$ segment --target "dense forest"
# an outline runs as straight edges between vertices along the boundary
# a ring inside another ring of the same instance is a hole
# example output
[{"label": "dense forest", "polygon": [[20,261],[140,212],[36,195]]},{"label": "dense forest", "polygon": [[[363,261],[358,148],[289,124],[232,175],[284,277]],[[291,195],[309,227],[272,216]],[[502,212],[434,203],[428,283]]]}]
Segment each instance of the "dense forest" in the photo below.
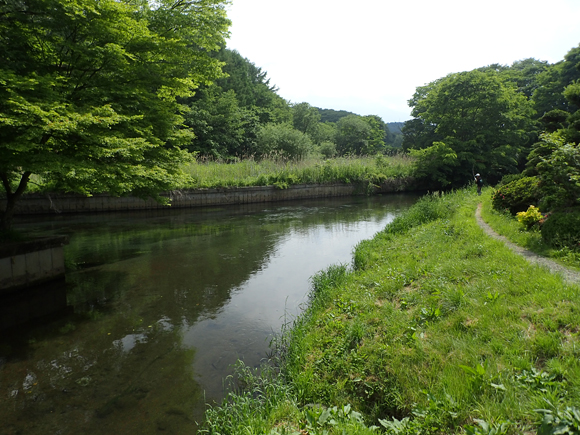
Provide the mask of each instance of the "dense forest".
[{"label": "dense forest", "polygon": [[402,144],[402,134],[392,134],[384,120],[377,116],[362,116],[342,110],[322,109],[312,106],[308,102],[292,103],[280,97],[275,86],[271,85],[267,73],[236,51],[222,47],[213,57],[223,63],[224,76],[213,83],[202,87],[186,103],[190,109],[185,122],[195,132],[195,138],[186,146],[187,150],[204,157],[226,160],[254,157],[279,156],[295,159],[314,154],[330,157],[348,155],[386,154],[395,152]]},{"label": "dense forest", "polygon": [[201,155],[224,159],[277,154],[296,159],[313,153],[327,157],[349,155],[388,154],[401,150],[417,158],[417,174],[426,188],[437,189],[463,186],[477,172],[483,173],[488,183],[496,184],[504,175],[521,173],[528,165],[527,174],[534,172],[528,161],[528,155],[537,163],[537,148],[546,148],[546,141],[560,140],[564,143],[578,144],[580,123],[579,104],[580,48],[572,48],[562,61],[554,64],[531,58],[514,62],[511,66],[495,64],[460,73],[454,73],[418,88],[409,101],[413,118],[405,123],[387,123],[378,116],[361,116],[348,111],[313,107],[308,102],[292,103],[281,99],[264,71],[236,52],[223,48],[215,56],[224,63],[227,76],[200,90],[189,102],[191,109],[190,124],[196,135],[187,149]]},{"label": "dense forest", "polygon": [[[404,123],[389,123],[375,115],[361,115],[338,109],[317,108],[306,102],[290,102],[281,97],[265,71],[226,45],[230,23],[226,11],[228,0],[159,0],[152,2],[113,0],[4,0],[0,2],[0,169],[5,209],[0,212],[0,237],[10,232],[16,202],[33,184],[48,191],[152,197],[167,203],[159,193],[193,185],[186,166],[232,168],[242,163],[299,162],[314,157],[321,172],[340,173],[333,163],[347,157],[377,169],[367,186],[393,179],[389,162],[406,159],[413,188],[439,192],[425,196],[408,214],[397,219],[371,241],[356,246],[352,266],[335,265],[313,277],[309,312],[277,344],[287,366],[252,382],[252,372],[239,383],[254,389],[231,400],[231,409],[208,408],[208,415],[236,425],[264,413],[268,427],[251,433],[330,433],[327,427],[343,423],[344,433],[376,433],[375,427],[365,428],[362,413],[380,423],[390,434],[447,433],[493,434],[530,433],[580,433],[579,388],[577,291],[540,269],[528,269],[515,262],[468,219],[479,204],[491,203],[503,220],[517,213],[525,227],[536,232],[549,247],[579,263],[580,242],[580,45],[569,50],[562,60],[553,64],[532,58],[452,73],[419,87],[409,99],[412,119]],[[492,194],[479,198],[473,189],[458,189],[449,195],[439,193],[472,184],[475,173],[481,173]],[[297,176],[285,174],[281,177],[256,176],[267,185],[285,188]],[[348,174],[338,178],[342,182],[357,182]],[[276,382],[278,374],[289,375],[280,386]]]},{"label": "dense forest", "polygon": [[[580,47],[572,48],[561,62],[554,64],[534,59],[517,60],[510,66],[496,64],[448,75],[418,88],[409,101],[413,118],[405,123],[387,123],[377,115],[362,116],[345,111],[313,107],[307,102],[290,102],[281,97],[265,71],[235,51],[225,48],[229,24],[223,0],[186,3],[164,0],[152,4],[86,0],[68,3],[56,0],[26,2],[8,1],[0,4],[0,142],[0,176],[8,206],[0,215],[0,228],[9,228],[14,204],[32,181],[55,190],[88,194],[104,192],[159,198],[158,193],[184,184],[183,165],[195,159],[229,162],[249,158],[304,159],[307,155],[325,158],[406,152],[416,160],[416,177],[428,190],[463,186],[479,171],[489,184],[499,182],[504,175],[521,173],[566,184],[573,197],[578,181],[578,143],[580,139]],[[575,169],[555,174],[565,166]]]},{"label": "dense forest", "polygon": [[[537,167],[539,154],[548,159],[546,151],[554,141],[568,144],[577,151],[580,138],[580,46],[570,50],[562,61],[552,64],[534,59],[527,59],[515,62],[510,66],[495,64],[469,71],[451,74],[418,88],[409,102],[412,112],[413,119],[406,122],[403,131],[403,149],[417,158],[420,175],[433,187],[457,186],[464,185],[477,172],[483,173],[489,183],[496,184],[507,174],[517,174],[526,169],[530,174],[542,169]],[[566,159],[577,160],[577,156],[568,155]]]}]

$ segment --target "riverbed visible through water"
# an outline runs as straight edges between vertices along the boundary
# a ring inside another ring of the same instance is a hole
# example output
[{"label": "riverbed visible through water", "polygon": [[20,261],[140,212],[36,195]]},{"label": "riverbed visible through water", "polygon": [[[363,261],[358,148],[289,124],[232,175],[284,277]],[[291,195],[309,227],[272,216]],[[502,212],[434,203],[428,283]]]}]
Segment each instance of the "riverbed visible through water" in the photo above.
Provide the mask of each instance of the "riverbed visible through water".
[{"label": "riverbed visible through water", "polygon": [[36,325],[0,334],[0,434],[195,434],[208,403],[220,402],[227,392],[227,377],[233,373],[233,365],[239,360],[254,368],[269,356],[269,341],[296,317],[307,302],[311,275],[335,263],[351,264],[353,246],[363,239],[368,239],[417,200],[417,195],[396,194],[380,196],[309,200],[212,208],[87,215],[65,215],[17,219],[16,228],[40,235],[67,234],[71,242],[65,249],[67,311]]}]

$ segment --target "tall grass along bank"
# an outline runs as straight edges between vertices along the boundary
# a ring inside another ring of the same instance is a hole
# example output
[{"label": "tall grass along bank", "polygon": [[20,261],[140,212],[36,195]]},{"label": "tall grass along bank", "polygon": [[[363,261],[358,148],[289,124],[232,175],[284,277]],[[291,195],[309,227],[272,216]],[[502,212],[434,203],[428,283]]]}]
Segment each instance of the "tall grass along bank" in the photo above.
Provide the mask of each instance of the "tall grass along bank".
[{"label": "tall grass along bank", "polygon": [[361,434],[372,433],[399,434],[580,434],[580,349],[578,336],[580,321],[580,289],[517,256],[500,242],[486,236],[475,222],[474,213],[479,199],[471,189],[442,196],[428,196],[370,240],[361,242],[355,249],[352,265],[335,265],[313,277],[308,308],[275,343],[280,360],[278,370],[269,369],[263,378],[245,367],[239,388],[222,405],[208,410],[205,432],[216,434]]},{"label": "tall grass along bank", "polygon": [[529,250],[552,259],[565,266],[576,270],[580,270],[580,249],[571,249],[568,247],[554,247],[543,241],[539,227],[536,225],[528,229],[523,225],[512,215],[508,212],[501,212],[493,209],[490,193],[490,188],[481,196],[482,208],[482,216],[487,223],[499,234],[504,236],[513,242]]},{"label": "tall grass along bank", "polygon": [[358,157],[338,158],[325,160],[310,158],[298,161],[279,159],[266,159],[258,161],[253,159],[248,159],[228,164],[212,161],[196,161],[183,168],[193,179],[192,184],[185,187],[194,188],[206,188],[274,185],[283,188],[293,184],[319,184],[340,182],[351,183],[357,182],[379,184],[388,178],[401,178],[413,176],[413,160],[405,155],[393,156],[384,156],[380,155],[375,157]]}]

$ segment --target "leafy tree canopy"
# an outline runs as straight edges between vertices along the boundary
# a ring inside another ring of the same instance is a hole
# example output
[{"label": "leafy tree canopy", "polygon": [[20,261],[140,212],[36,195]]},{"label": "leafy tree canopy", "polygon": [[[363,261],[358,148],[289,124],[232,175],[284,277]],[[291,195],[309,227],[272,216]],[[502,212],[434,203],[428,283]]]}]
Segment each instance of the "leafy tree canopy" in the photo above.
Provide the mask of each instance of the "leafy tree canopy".
[{"label": "leafy tree canopy", "polygon": [[369,124],[371,128],[368,139],[367,147],[363,153],[368,154],[374,154],[383,152],[385,148],[385,139],[388,135],[390,133],[388,127],[380,117],[376,115],[369,115],[362,118]]},{"label": "leafy tree canopy", "polygon": [[234,91],[240,107],[253,110],[258,115],[260,123],[273,123],[287,122],[291,121],[291,116],[289,104],[277,94],[278,88],[270,83],[267,73],[236,51],[223,48],[214,56],[224,64],[223,69],[225,75],[216,82],[223,92]]},{"label": "leafy tree canopy", "polygon": [[320,114],[321,118],[321,122],[325,123],[328,122],[336,123],[342,118],[351,115],[358,115],[354,113],[344,110],[325,109],[317,108]]},{"label": "leafy tree canopy", "polygon": [[336,140],[337,149],[340,155],[348,155],[346,154],[359,155],[366,154],[369,146],[369,140],[371,136],[371,125],[358,115],[349,115],[340,119],[337,123]]},{"label": "leafy tree canopy", "polygon": [[361,116],[357,115],[348,115],[348,116],[340,118],[336,125],[335,142],[337,146],[337,150],[340,155],[372,155],[388,151],[385,145],[385,140],[390,134],[388,127],[380,117],[376,115]]},{"label": "leafy tree canopy", "polygon": [[296,129],[290,123],[282,123],[280,124],[268,124],[260,128],[257,139],[257,147],[258,155],[263,157],[276,158],[280,157],[295,160],[300,160],[309,154],[313,149],[313,145],[308,135]]},{"label": "leafy tree canopy", "polygon": [[542,73],[548,70],[549,66],[548,62],[539,60],[532,58],[517,61],[510,66],[495,64],[477,69],[483,72],[498,72],[502,78],[515,84],[518,91],[523,94],[529,99],[540,85],[539,79]]},{"label": "leafy tree canopy", "polygon": [[242,157],[252,155],[255,151],[257,132],[259,128],[259,120],[255,111],[239,105],[235,92],[231,90],[224,92],[217,86],[208,86],[197,93],[197,101],[191,105],[191,110],[185,114],[185,124],[195,132],[195,138],[184,148],[193,153],[199,153],[204,156],[210,156],[216,159],[226,159],[230,157]]},{"label": "leafy tree canopy", "polygon": [[182,176],[179,165],[188,155],[178,147],[191,140],[191,131],[181,128],[183,120],[177,98],[190,96],[198,85],[217,79],[221,73],[219,62],[207,54],[223,45],[229,24],[222,0],[161,0],[154,3],[111,0],[5,0],[0,3],[0,170],[0,177],[7,195],[8,206],[1,216],[1,227],[5,229],[10,225],[14,203],[25,190],[32,174],[38,174],[61,189],[87,194],[106,191],[118,195],[130,192],[143,196],[156,196],[159,191],[177,185]]},{"label": "leafy tree canopy", "polygon": [[318,125],[321,119],[320,114],[317,108],[310,106],[308,103],[304,102],[292,106],[292,116],[294,128],[295,128],[303,133],[307,134],[312,138],[316,137],[317,133]]},{"label": "leafy tree canopy", "polygon": [[405,127],[406,140],[405,147],[412,149],[419,149],[431,147],[437,142],[445,144],[444,149],[450,148],[457,156],[457,170],[452,172],[450,181],[451,185],[462,185],[471,178],[474,171],[486,173],[488,178],[499,177],[503,173],[515,172],[517,166],[518,156],[523,152],[528,140],[528,133],[532,126],[531,116],[533,112],[531,104],[523,94],[518,92],[514,84],[502,78],[497,71],[473,71],[451,74],[418,89],[409,103],[413,107],[412,114],[415,118],[410,124],[411,128]]},{"label": "leafy tree canopy", "polygon": [[223,48],[213,56],[223,64],[224,75],[211,85],[202,85],[195,95],[185,100],[191,111],[186,116],[186,125],[192,129],[195,135],[184,147],[191,152],[197,152],[202,155],[218,159],[241,158],[261,153],[257,148],[256,138],[260,128],[270,123],[280,123],[291,122],[292,112],[288,103],[278,95],[276,87],[271,85],[266,73],[236,51]]},{"label": "leafy tree canopy", "polygon": [[572,113],[580,108],[576,103],[567,99],[563,93],[566,87],[580,80],[580,45],[570,50],[565,56],[564,60],[550,66],[538,76],[538,85],[533,94],[533,101],[539,117],[553,110],[562,110]]},{"label": "leafy tree canopy", "polygon": [[580,46],[569,51],[562,62],[553,65],[544,73],[539,76],[543,86],[537,89],[533,96],[534,103],[542,113],[539,119],[542,128],[545,132],[552,133],[558,132],[559,136],[566,142],[574,144],[580,143]]}]

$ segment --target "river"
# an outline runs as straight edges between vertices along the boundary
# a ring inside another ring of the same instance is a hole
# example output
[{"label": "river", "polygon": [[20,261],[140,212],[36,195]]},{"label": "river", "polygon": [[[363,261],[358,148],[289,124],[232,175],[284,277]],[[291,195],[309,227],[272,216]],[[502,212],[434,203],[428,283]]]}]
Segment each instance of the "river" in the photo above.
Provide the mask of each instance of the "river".
[{"label": "river", "polygon": [[212,208],[87,215],[66,215],[20,219],[16,228],[40,235],[67,234],[71,243],[65,248],[67,312],[38,324],[0,335],[0,434],[195,434],[207,404],[222,401],[227,391],[227,380],[237,359],[255,368],[268,356],[270,340],[285,324],[289,325],[307,301],[310,276],[332,264],[351,262],[352,249],[359,241],[371,237],[419,198],[415,195],[397,194],[371,197],[354,197]]}]

